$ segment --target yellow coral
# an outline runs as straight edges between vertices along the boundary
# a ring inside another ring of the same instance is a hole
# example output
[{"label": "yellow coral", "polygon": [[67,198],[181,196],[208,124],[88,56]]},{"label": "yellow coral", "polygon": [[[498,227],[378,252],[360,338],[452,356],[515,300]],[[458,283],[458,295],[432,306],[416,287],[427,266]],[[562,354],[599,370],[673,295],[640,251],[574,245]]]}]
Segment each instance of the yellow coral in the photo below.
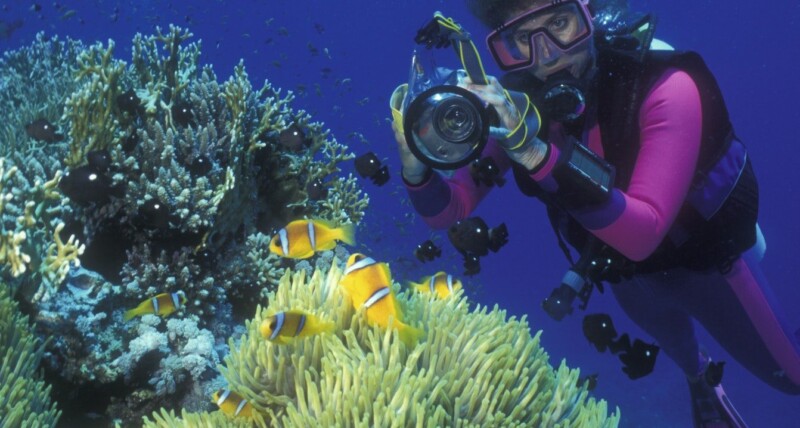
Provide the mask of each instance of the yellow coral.
[{"label": "yellow coral", "polygon": [[[317,270],[308,282],[303,271],[285,274],[267,309],[259,308],[255,318],[246,324],[247,333],[238,344],[230,341],[231,352],[226,358],[226,366],[220,368],[230,387],[246,398],[271,426],[561,426],[613,427],[619,423],[619,410],[609,415],[606,403],[589,397],[585,387],[577,387],[578,369],[569,369],[563,361],[555,371],[549,364],[547,354],[539,345],[540,332],[532,337],[525,319],[506,318],[504,311],[482,307],[470,312],[467,300],[460,291],[449,300],[430,299],[416,293],[398,295],[409,323],[427,330],[427,338],[412,349],[403,345],[394,329],[381,330],[370,326],[347,303],[338,284],[343,272],[335,262],[327,275]],[[335,321],[338,333],[311,337],[288,346],[274,346],[260,338],[258,327],[268,313],[288,309],[304,310]]]},{"label": "yellow coral", "polygon": [[[45,277],[51,284],[59,285],[64,280],[71,266],[80,267],[80,257],[83,253],[85,249],[85,245],[81,244],[72,234],[65,243],[61,240],[60,233],[65,226],[64,223],[59,223],[54,232],[54,243],[49,245],[42,269]],[[42,294],[50,291],[45,287],[41,287],[34,300],[39,300],[43,298]]]},{"label": "yellow coral", "polygon": [[79,69],[75,77],[80,80],[88,76],[88,81],[67,99],[64,117],[71,125],[70,132],[70,152],[64,163],[73,168],[85,163],[86,154],[91,151],[107,148],[119,139],[119,127],[114,110],[116,104],[115,99],[119,94],[118,83],[125,69],[125,62],[113,59],[114,41],[109,39],[107,49],[98,43],[83,52],[79,58]]},{"label": "yellow coral", "polygon": [[31,261],[30,255],[21,252],[21,247],[27,236],[25,231],[15,232],[9,231],[0,235],[0,264],[4,264],[8,266],[13,276],[16,277],[26,272],[27,266]]},{"label": "yellow coral", "polygon": [[[17,277],[26,272],[31,261],[31,257],[22,251],[22,246],[27,237],[27,233],[23,230],[6,230],[0,224],[0,266],[4,265],[9,268],[12,276]],[[4,158],[0,158],[0,216],[3,215],[7,206],[14,198],[13,189],[6,189],[7,184],[10,183],[18,171],[16,166],[12,166],[6,170]],[[27,222],[28,204],[26,204],[26,216],[22,216],[22,221],[18,220],[24,226]]]}]

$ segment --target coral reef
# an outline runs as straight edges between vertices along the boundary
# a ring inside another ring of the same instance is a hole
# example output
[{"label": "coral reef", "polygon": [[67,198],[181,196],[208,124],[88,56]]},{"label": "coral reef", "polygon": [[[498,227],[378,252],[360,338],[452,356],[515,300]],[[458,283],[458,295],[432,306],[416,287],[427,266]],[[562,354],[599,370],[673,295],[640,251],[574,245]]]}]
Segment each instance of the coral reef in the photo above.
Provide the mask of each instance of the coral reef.
[{"label": "coral reef", "polygon": [[70,266],[76,266],[83,247],[73,236],[63,232],[65,218],[71,214],[71,208],[63,201],[57,186],[61,173],[60,159],[66,154],[67,147],[64,143],[39,141],[26,134],[26,125],[38,119],[47,119],[58,127],[64,108],[64,99],[80,85],[80,79],[74,79],[73,70],[83,46],[80,42],[72,40],[48,39],[40,32],[30,46],[14,51],[5,52],[0,62],[0,109],[3,119],[0,123],[0,200],[0,275],[13,289],[12,294],[21,294],[24,301],[34,302],[48,298],[63,280]]},{"label": "coral reef", "polygon": [[[130,63],[115,57],[115,41],[87,45],[38,35],[32,46],[5,54],[0,64],[0,139],[0,278],[34,321],[38,336],[50,339],[42,356],[45,374],[59,400],[67,400],[62,421],[79,425],[81,414],[112,415],[126,424],[152,412],[165,398],[189,410],[202,410],[218,377],[212,369],[226,353],[223,340],[237,333],[237,322],[249,318],[291,263],[267,253],[268,235],[291,220],[303,217],[323,218],[339,224],[359,222],[369,201],[352,176],[341,177],[338,165],[354,156],[304,111],[292,109],[293,96],[265,82],[261,90],[254,89],[242,63],[228,80],[220,82],[211,67],[199,64],[200,45],[188,30],[172,26],[151,36],[135,35]],[[157,294],[179,290],[187,294],[187,306],[166,321],[149,315],[124,323],[122,312]],[[46,142],[37,140],[25,127],[38,119],[49,120],[58,130],[58,137]],[[304,137],[298,147],[284,143],[280,135],[291,128]],[[322,196],[308,194],[310,182],[322,182],[328,191]]]},{"label": "coral reef", "polygon": [[43,427],[54,426],[60,417],[60,413],[50,398],[50,388],[38,379],[38,369],[44,347],[31,332],[27,317],[20,315],[17,306],[9,296],[7,285],[0,281],[0,426],[5,427]]},{"label": "coral reef", "polygon": [[[532,337],[525,319],[507,319],[504,311],[479,307],[470,312],[468,301],[460,290],[451,298],[442,300],[416,293],[398,293],[408,323],[426,329],[427,337],[411,349],[403,345],[394,329],[381,330],[367,325],[362,316],[348,304],[339,283],[343,272],[336,262],[326,274],[317,269],[308,281],[304,271],[286,273],[268,307],[258,311],[255,318],[247,323],[247,334],[238,342],[229,340],[231,352],[220,369],[230,388],[245,397],[265,420],[252,421],[257,426],[579,426],[605,427],[618,426],[619,411],[608,415],[607,403],[590,398],[584,386],[577,386],[579,370],[569,369],[564,360],[555,370],[548,362],[548,356],[539,345],[540,332]],[[290,309],[302,310],[336,323],[338,332],[310,337],[288,345],[277,345],[265,341],[259,334],[259,325],[269,314]],[[224,425],[218,424],[222,416],[211,414],[192,415],[184,413],[182,422],[172,414],[162,412],[146,422],[146,426],[187,426],[216,423],[220,426],[240,426],[242,418],[233,418]]]}]

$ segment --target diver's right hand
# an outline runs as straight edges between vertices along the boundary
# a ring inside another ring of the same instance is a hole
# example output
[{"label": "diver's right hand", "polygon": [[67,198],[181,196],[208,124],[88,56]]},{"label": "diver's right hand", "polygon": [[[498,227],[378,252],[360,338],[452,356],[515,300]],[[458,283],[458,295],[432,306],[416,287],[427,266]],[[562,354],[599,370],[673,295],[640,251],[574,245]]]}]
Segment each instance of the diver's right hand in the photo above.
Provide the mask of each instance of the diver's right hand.
[{"label": "diver's right hand", "polygon": [[425,177],[428,169],[428,166],[423,163],[413,154],[409,148],[404,135],[393,122],[392,127],[397,144],[402,166],[402,176],[409,184],[416,185],[421,183]]}]

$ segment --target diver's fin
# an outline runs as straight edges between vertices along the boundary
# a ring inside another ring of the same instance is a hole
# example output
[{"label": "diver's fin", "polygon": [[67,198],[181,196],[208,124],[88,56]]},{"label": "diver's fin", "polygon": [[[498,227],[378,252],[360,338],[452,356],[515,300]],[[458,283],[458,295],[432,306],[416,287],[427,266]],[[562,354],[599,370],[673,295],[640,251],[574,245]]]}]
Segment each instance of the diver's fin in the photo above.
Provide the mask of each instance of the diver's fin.
[{"label": "diver's fin", "polygon": [[721,385],[714,387],[710,386],[705,380],[703,376],[695,380],[687,379],[689,385],[692,402],[692,413],[695,428],[727,427],[728,428],[747,428],[747,425],[732,405],[732,404]]}]

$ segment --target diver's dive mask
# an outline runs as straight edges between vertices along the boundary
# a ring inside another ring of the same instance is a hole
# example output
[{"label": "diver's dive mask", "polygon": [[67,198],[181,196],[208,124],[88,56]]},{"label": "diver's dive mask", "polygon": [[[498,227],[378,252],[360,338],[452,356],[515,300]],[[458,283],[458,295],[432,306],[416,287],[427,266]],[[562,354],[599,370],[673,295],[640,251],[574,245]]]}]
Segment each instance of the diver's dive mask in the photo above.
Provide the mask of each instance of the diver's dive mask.
[{"label": "diver's dive mask", "polygon": [[546,63],[554,61],[562,53],[571,51],[589,42],[593,33],[593,27],[587,0],[564,0],[551,2],[524,12],[503,24],[487,36],[487,45],[498,65],[504,71],[512,71],[530,67],[537,63]]},{"label": "diver's dive mask", "polygon": [[499,119],[493,106],[487,105],[475,94],[456,85],[468,76],[473,83],[486,84],[487,80],[475,46],[458,24],[436,12],[432,21],[417,34],[416,42],[430,46],[445,47],[452,44],[464,68],[457,70],[437,67],[434,58],[435,49],[414,50],[408,84],[401,85],[393,92],[390,102],[395,127],[403,133],[410,150],[418,159],[432,168],[449,170],[459,168],[478,158],[488,140],[490,127],[499,125]]}]

